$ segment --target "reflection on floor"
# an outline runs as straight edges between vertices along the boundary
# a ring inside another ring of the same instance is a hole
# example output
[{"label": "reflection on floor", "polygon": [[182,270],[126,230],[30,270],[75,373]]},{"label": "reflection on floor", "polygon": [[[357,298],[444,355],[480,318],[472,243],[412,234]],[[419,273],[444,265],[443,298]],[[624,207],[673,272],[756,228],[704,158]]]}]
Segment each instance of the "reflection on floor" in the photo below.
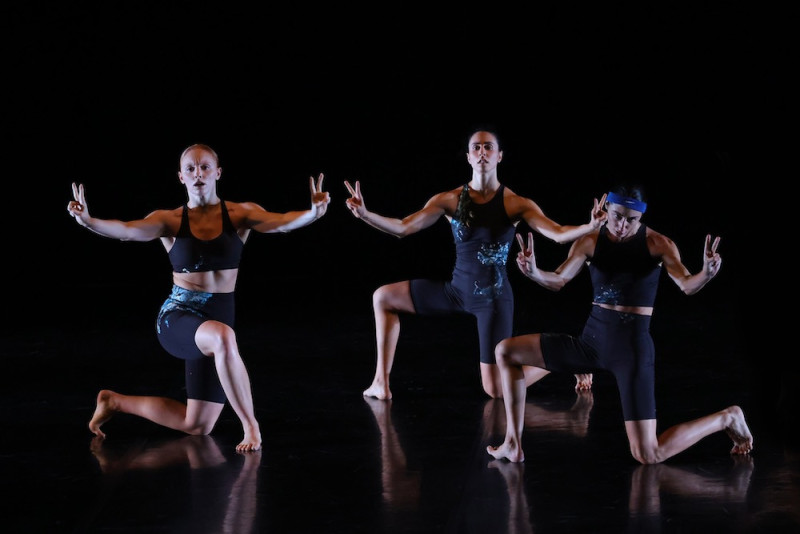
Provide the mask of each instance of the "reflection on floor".
[{"label": "reflection on floor", "polygon": [[630,456],[613,383],[597,375],[592,393],[576,394],[570,377],[550,376],[530,389],[525,416],[526,462],[519,464],[493,460],[485,450],[503,439],[505,420],[502,400],[488,400],[480,390],[473,350],[470,325],[452,322],[447,340],[440,340],[420,322],[407,324],[393,376],[394,399],[387,402],[363,398],[361,392],[371,378],[373,361],[370,317],[351,319],[349,332],[331,325],[328,331],[314,330],[320,341],[310,348],[296,345],[306,334],[303,325],[286,323],[241,330],[240,341],[249,366],[264,440],[263,451],[249,454],[234,453],[241,432],[229,407],[211,436],[183,436],[130,416],[118,416],[106,423],[107,440],[94,439],[86,428],[97,390],[105,386],[129,393],[181,395],[182,368],[163,354],[148,329],[135,326],[100,328],[77,335],[70,331],[18,333],[10,338],[8,360],[15,372],[4,379],[2,466],[5,480],[1,510],[9,532],[361,533],[734,532],[800,532],[800,454],[793,438],[773,423],[786,409],[765,410],[739,367],[716,366],[712,385],[683,355],[679,342],[661,348],[658,375],[660,425],[668,425],[707,413],[738,399],[745,409],[756,440],[753,455],[739,459],[729,456],[730,439],[716,434],[661,465],[639,466]]}]

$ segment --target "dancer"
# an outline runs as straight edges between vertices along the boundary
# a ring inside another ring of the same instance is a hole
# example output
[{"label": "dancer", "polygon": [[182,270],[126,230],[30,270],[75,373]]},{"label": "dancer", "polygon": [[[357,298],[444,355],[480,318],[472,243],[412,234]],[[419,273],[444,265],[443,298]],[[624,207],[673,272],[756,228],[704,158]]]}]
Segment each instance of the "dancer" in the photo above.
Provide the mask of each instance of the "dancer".
[{"label": "dancer", "polygon": [[522,438],[529,366],[555,372],[583,373],[609,371],[616,378],[631,454],[641,464],[659,463],[685,450],[713,432],[725,431],[733,441],[732,454],[747,454],[753,449],[753,439],[740,407],[732,406],[700,418],[673,426],[657,435],[654,365],[655,349],[649,329],[662,266],[675,284],[687,295],[695,294],[717,275],[723,262],[717,248],[721,239],[706,235],[702,269],[693,275],[682,263],[678,248],[672,240],[641,223],[647,206],[641,187],[621,187],[607,195],[607,222],[603,227],[573,242],[565,261],[553,272],[539,270],[533,250],[532,234],[528,235],[527,247],[519,234],[517,239],[521,249],[517,256],[517,265],[524,275],[547,289],[558,291],[587,265],[593,286],[593,300],[591,312],[580,336],[555,333],[537,333],[513,337],[498,343],[495,353],[502,380],[507,423],[504,443],[496,447],[488,446],[486,451],[495,458],[518,462],[524,461]]},{"label": "dancer", "polygon": [[329,194],[322,191],[323,173],[316,180],[310,177],[311,207],[307,210],[272,213],[252,202],[222,201],[217,193],[217,182],[223,173],[216,152],[207,145],[194,144],[181,153],[178,179],[186,188],[188,202],[176,208],[156,210],[142,219],[129,221],[96,218],[90,215],[83,184],[72,184],[74,199],[68,203],[68,212],[79,224],[100,235],[125,241],[149,241],[159,238],[167,251],[173,270],[173,286],[158,315],[156,325],[159,342],[171,355],[185,360],[187,403],[165,397],[124,395],[110,390],[98,392],[96,409],[88,427],[96,435],[105,438],[101,426],[116,413],[134,414],[163,426],[194,435],[211,433],[227,400],[242,423],[244,437],[235,449],[242,452],[259,450],[263,441],[255,415],[249,376],[239,351],[234,328],[234,294],[243,247],[252,230],[262,233],[287,232],[309,225],[324,215],[330,201]]},{"label": "dancer", "polygon": [[[522,221],[546,237],[560,243],[570,242],[600,227],[606,216],[601,206],[605,199],[595,199],[589,222],[579,226],[561,225],[550,219],[533,200],[518,195],[499,182],[497,166],[504,157],[497,136],[491,131],[477,130],[469,138],[466,156],[472,168],[471,180],[467,184],[432,196],[422,209],[401,219],[383,216],[367,210],[359,181],[353,186],[346,180],[345,184],[351,196],[346,203],[352,214],[377,229],[400,238],[413,234],[431,226],[443,216],[450,223],[456,247],[457,258],[450,281],[419,279],[396,282],[379,287],[373,294],[373,308],[376,326],[377,361],[373,381],[362,395],[385,400],[391,399],[390,376],[399,335],[401,313],[426,315],[468,313],[476,316],[479,336],[481,381],[484,391],[492,398],[502,395],[502,385],[495,365],[494,348],[499,341],[511,336],[514,300],[506,269],[506,262],[517,224]],[[526,382],[533,383],[548,373],[532,366],[525,369]],[[576,389],[591,388],[591,375],[577,375]]]}]

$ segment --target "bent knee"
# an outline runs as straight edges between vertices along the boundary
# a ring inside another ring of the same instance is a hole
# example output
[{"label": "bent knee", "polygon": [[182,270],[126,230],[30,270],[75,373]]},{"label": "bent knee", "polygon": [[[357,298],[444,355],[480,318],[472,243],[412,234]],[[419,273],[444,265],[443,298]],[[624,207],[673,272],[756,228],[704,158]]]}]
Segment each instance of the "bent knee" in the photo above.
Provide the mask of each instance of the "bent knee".
[{"label": "bent knee", "polygon": [[191,435],[209,435],[213,430],[215,426],[215,422],[195,422],[189,424],[186,432]]},{"label": "bent knee", "polygon": [[507,365],[511,363],[511,358],[512,352],[510,344],[507,340],[501,340],[495,347],[494,351],[496,362],[499,364],[503,364]]},{"label": "bent knee", "polygon": [[485,380],[481,382],[484,391],[490,398],[495,399],[499,399],[503,397],[502,387],[501,384],[494,380]]},{"label": "bent knee", "polygon": [[502,390],[492,386],[493,387],[488,387],[484,386],[484,390],[485,392],[490,398],[495,399],[500,399],[503,397],[502,392]]},{"label": "bent knee", "polygon": [[631,453],[634,459],[643,465],[651,465],[661,463],[663,462],[664,458],[663,459],[657,450],[647,450],[637,449],[631,448]]},{"label": "bent knee", "polygon": [[395,311],[413,311],[413,304],[411,300],[409,288],[408,284],[396,283],[382,286],[375,290],[372,297],[373,303],[373,307],[377,309]]}]

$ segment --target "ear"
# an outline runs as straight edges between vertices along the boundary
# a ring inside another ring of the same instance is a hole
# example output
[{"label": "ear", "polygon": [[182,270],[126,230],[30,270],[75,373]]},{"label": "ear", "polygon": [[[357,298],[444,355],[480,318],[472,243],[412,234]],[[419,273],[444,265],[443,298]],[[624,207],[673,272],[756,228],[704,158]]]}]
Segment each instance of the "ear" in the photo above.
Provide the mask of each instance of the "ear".
[{"label": "ear", "polygon": [[217,169],[217,175],[215,179],[218,180],[220,179],[222,173],[222,169],[223,168],[219,167]]},{"label": "ear", "polygon": [[183,172],[179,171],[177,173],[179,181],[182,183],[184,183],[184,179],[183,178],[182,173]]},{"label": "ear", "polygon": [[502,161],[503,156],[503,152],[502,150],[498,152],[498,164],[501,160]]}]

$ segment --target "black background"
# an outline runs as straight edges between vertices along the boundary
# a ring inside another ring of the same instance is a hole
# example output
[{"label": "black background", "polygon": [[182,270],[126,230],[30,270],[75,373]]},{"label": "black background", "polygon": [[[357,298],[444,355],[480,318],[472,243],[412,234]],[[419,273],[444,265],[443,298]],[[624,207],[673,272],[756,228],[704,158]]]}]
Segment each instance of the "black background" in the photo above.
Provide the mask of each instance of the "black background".
[{"label": "black background", "polygon": [[[313,225],[288,234],[251,236],[239,278],[240,320],[257,322],[290,313],[305,321],[369,311],[371,293],[379,284],[419,276],[448,276],[452,261],[452,240],[445,222],[401,241],[355,220],[346,209],[344,180],[361,180],[368,208],[400,218],[420,208],[431,195],[467,182],[466,142],[472,127],[486,124],[498,129],[504,153],[499,179],[518,193],[535,199],[552,219],[569,224],[587,221],[593,200],[621,179],[643,184],[650,198],[646,223],[676,240],[691,271],[699,269],[705,234],[722,235],[723,272],[702,293],[687,299],[670,283],[658,295],[665,313],[723,313],[731,332],[743,332],[745,306],[755,297],[746,278],[761,258],[752,247],[752,188],[761,186],[748,169],[779,148],[768,140],[787,104],[774,89],[786,75],[778,67],[789,50],[789,35],[780,31],[783,14],[744,3],[718,2],[650,6],[638,3],[534,4],[518,11],[494,5],[432,13],[429,6],[390,4],[358,9],[346,6],[261,6],[214,2],[36,3],[6,4],[6,179],[12,210],[5,229],[11,240],[4,262],[14,290],[23,290],[10,327],[19,328],[50,321],[81,325],[110,316],[149,325],[171,284],[168,260],[159,242],[125,243],[101,238],[76,225],[66,212],[73,181],[84,183],[92,215],[129,220],[185,202],[185,192],[176,177],[180,152],[190,143],[208,143],[218,151],[223,169],[218,193],[225,199],[257,202],[272,211],[303,209],[309,204],[308,177],[324,171],[332,200],[327,216]],[[558,320],[581,320],[587,295],[585,278],[555,296],[513,274],[519,312],[540,327],[566,328]],[[540,264],[556,267],[567,248],[537,238]],[[733,351],[742,353],[741,339],[730,338]],[[108,309],[109,296],[120,301],[120,308]]]}]

